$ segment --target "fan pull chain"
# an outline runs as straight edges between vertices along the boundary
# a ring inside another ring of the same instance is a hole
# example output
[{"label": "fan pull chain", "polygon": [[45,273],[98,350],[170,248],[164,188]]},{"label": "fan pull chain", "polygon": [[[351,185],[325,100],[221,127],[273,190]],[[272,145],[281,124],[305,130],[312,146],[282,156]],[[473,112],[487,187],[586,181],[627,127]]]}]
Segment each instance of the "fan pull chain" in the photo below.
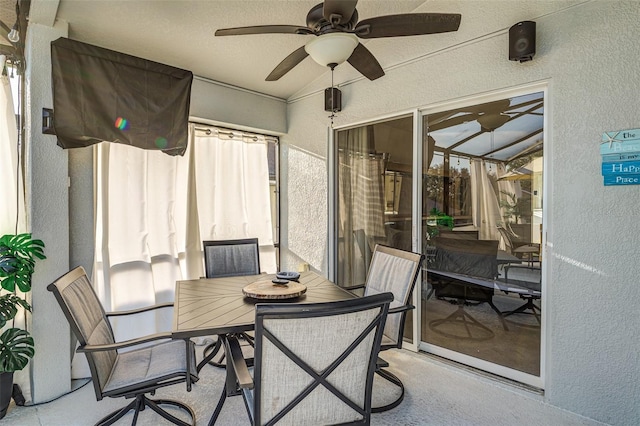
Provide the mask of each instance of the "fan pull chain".
[{"label": "fan pull chain", "polygon": [[[330,118],[330,128],[332,128],[333,130],[334,119],[336,115],[335,114],[336,110],[332,108],[331,113],[332,114],[327,117]],[[335,63],[334,66],[331,66],[331,88],[333,92],[334,84],[334,73]]]}]

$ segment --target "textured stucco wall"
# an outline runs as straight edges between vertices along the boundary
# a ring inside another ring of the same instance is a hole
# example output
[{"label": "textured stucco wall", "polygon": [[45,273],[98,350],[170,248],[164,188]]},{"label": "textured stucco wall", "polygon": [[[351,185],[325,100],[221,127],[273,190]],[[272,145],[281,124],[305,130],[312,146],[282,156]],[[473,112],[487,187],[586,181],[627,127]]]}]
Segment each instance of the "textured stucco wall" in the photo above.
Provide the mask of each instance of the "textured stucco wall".
[{"label": "textured stucco wall", "polygon": [[261,130],[271,134],[278,134],[286,132],[286,104],[284,100],[220,84],[194,76],[191,93],[190,116],[196,118],[202,118],[228,124],[236,128]]},{"label": "textured stucco wall", "polygon": [[46,401],[70,390],[70,363],[69,326],[54,298],[46,289],[47,285],[69,269],[69,248],[68,167],[67,154],[56,145],[55,137],[42,134],[42,108],[52,108],[50,42],[67,34],[67,26],[61,23],[53,28],[31,23],[27,36],[26,47],[26,99],[26,121],[27,173],[26,186],[30,227],[34,237],[43,240],[47,259],[38,263],[33,278],[31,328],[35,343],[35,356],[29,364],[32,376],[31,395],[34,402]]},{"label": "textured stucco wall", "polygon": [[[640,186],[603,187],[598,146],[602,132],[640,127],[640,80],[638,76],[640,3],[633,1],[588,1],[562,10],[568,2],[543,2],[554,6],[551,13],[528,12],[526,5],[540,2],[524,2],[519,15],[505,25],[498,2],[476,2],[489,20],[469,17],[486,25],[476,38],[410,63],[388,69],[385,77],[375,81],[360,80],[343,86],[343,111],[338,114],[336,126],[360,122],[396,112],[538,82],[548,82],[546,145],[548,191],[546,195],[547,231],[545,315],[546,329],[545,400],[553,405],[611,424],[640,424],[640,357],[640,322],[633,306],[640,295],[635,231],[639,230],[637,208],[640,198]],[[296,265],[301,259],[326,272],[327,216],[315,211],[326,205],[327,175],[326,164],[328,118],[323,110],[323,92],[315,91],[305,96],[299,95],[289,104],[289,129],[283,140],[283,197],[283,267]],[[536,20],[538,50],[533,62],[521,63],[507,61],[508,27],[519,20]],[[389,44],[388,50],[376,50],[376,56],[393,55],[399,44]],[[308,157],[311,168],[298,163]],[[430,49],[425,36],[425,51]],[[327,84],[319,82],[316,90]]]}]

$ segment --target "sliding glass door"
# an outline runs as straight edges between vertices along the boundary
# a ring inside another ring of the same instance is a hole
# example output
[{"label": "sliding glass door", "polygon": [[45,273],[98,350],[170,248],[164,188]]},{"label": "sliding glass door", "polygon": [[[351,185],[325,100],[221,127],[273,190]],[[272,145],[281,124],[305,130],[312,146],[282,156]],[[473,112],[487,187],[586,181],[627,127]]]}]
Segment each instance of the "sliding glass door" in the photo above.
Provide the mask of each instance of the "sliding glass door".
[{"label": "sliding glass door", "polygon": [[376,244],[381,244],[411,250],[412,172],[412,137],[413,117],[406,117],[344,130],[337,131],[337,228],[338,239],[337,254],[337,282],[341,285],[350,286],[364,284],[372,252]]},{"label": "sliding glass door", "polygon": [[[406,250],[412,250],[412,214],[414,199],[412,195],[413,177],[413,116],[407,116],[338,131],[336,135],[337,157],[336,177],[337,272],[336,281],[339,285],[352,286],[364,284],[371,256],[376,244],[381,244]],[[405,337],[410,337],[412,333],[412,313],[407,317]]]},{"label": "sliding glass door", "polygon": [[479,102],[414,115],[421,120],[415,126],[413,115],[337,130],[334,136],[335,192],[335,280],[342,286],[364,284],[373,248],[379,244],[425,253],[425,262],[422,277],[415,290],[417,308],[408,319],[404,337],[413,343],[412,335],[418,337],[415,347],[459,362],[538,387],[544,386],[541,378],[543,281],[543,217],[544,89],[506,96],[495,96]]},{"label": "sliding glass door", "polygon": [[425,350],[540,387],[541,357],[541,306],[543,302],[541,265],[543,177],[543,91],[424,115],[423,124],[425,136],[423,144],[428,162],[423,169],[423,233],[428,271],[421,297],[421,339]]}]

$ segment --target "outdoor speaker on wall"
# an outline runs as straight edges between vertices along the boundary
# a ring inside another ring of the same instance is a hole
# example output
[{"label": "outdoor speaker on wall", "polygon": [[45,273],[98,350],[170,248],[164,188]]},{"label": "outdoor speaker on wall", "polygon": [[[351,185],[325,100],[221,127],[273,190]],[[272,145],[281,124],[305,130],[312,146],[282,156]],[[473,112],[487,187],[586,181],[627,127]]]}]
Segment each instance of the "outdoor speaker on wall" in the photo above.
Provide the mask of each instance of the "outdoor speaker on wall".
[{"label": "outdoor speaker on wall", "polygon": [[512,26],[509,30],[509,60],[524,62],[532,60],[535,53],[536,43],[536,36],[535,32],[536,28],[536,23],[533,21],[523,21]]}]

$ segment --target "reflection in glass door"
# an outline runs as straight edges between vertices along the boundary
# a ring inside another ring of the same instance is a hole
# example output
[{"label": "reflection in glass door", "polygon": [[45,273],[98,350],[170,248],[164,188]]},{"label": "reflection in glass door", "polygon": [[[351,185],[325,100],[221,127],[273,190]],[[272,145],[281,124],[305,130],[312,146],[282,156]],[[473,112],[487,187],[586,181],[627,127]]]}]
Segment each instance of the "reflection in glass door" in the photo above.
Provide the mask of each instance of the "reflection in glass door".
[{"label": "reflection in glass door", "polygon": [[[413,115],[349,129],[339,130],[336,135],[337,146],[336,173],[337,212],[336,216],[337,236],[337,264],[336,282],[343,286],[355,286],[364,284],[372,252],[377,243],[406,250],[412,250],[413,166]],[[413,313],[409,312],[405,325],[405,338],[412,337]]]},{"label": "reflection in glass door", "polygon": [[425,162],[422,176],[423,222],[422,231],[428,271],[421,294],[421,346],[431,352],[540,386],[541,345],[542,261],[541,251],[542,235],[543,115],[543,91],[426,115],[423,120]]},{"label": "reflection in glass door", "polygon": [[[425,270],[418,288],[418,308],[407,317],[405,340],[412,341],[414,326],[419,340],[414,347],[496,374],[539,387],[544,385],[541,372],[544,324],[541,311],[544,299],[542,284],[543,210],[544,95],[541,91],[424,115],[421,124],[423,137],[421,150],[414,146],[414,115],[336,131],[335,136],[335,230],[337,238],[335,254],[335,280],[339,285],[352,286],[364,284],[374,246],[380,244],[425,253]],[[416,174],[414,153],[421,153],[421,170]],[[421,180],[414,186],[417,175]]]}]

